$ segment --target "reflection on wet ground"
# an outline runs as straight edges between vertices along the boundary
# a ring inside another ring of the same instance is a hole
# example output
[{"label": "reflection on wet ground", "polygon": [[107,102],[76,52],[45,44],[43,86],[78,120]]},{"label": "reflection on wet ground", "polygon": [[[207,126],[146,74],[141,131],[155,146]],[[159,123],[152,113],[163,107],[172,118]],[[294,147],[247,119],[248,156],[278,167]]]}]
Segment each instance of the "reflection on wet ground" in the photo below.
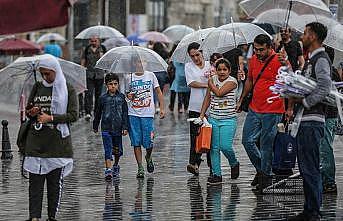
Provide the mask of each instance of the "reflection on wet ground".
[{"label": "reflection on wet ground", "polygon": [[[157,168],[153,174],[146,174],[145,179],[135,179],[137,167],[134,156],[127,137],[124,138],[124,155],[120,161],[121,169],[120,178],[106,183],[103,177],[103,154],[102,143],[100,135],[92,133],[90,123],[81,120],[73,125],[72,134],[74,147],[75,167],[73,172],[65,180],[65,185],[61,207],[58,214],[58,220],[191,220],[281,220],[302,210],[303,195],[270,195],[256,196],[251,190],[250,184],[254,171],[241,144],[241,134],[243,118],[241,118],[234,145],[241,164],[241,177],[235,181],[230,179],[230,168],[227,162],[223,157],[222,161],[224,184],[216,186],[208,186],[206,183],[209,172],[204,162],[201,167],[200,177],[195,177],[188,174],[185,169],[188,161],[189,149],[188,125],[185,114],[169,114],[165,120],[156,120],[155,126],[157,130],[153,158]],[[20,158],[15,150],[13,161],[1,161],[0,188],[0,220],[25,220],[28,215],[28,181],[20,176]],[[342,195],[343,171],[343,141],[342,137],[336,137],[335,148],[337,167],[337,179],[339,191],[338,195],[324,195],[322,208],[323,220],[343,220],[343,199]],[[9,126],[12,146],[16,151],[15,138],[18,126],[15,115],[2,111],[0,115],[2,119],[10,120]],[[43,218],[47,217],[44,209]]]}]

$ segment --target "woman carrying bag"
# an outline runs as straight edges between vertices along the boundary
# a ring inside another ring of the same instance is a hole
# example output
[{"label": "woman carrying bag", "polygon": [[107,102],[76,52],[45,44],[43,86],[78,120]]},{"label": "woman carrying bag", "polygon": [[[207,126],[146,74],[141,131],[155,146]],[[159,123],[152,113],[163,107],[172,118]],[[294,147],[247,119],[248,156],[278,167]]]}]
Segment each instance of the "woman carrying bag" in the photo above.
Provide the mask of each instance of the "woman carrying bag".
[{"label": "woman carrying bag", "polygon": [[56,220],[55,218],[58,207],[60,203],[63,182],[63,178],[71,172],[73,167],[73,155],[69,124],[77,120],[78,118],[77,96],[75,90],[67,83],[58,60],[55,57],[51,56],[47,59],[40,60],[38,67],[44,82],[38,82],[34,85],[28,100],[27,115],[33,123],[31,124],[26,138],[25,151],[24,169],[29,172],[29,212],[30,216],[29,220],[33,221],[40,220],[41,216],[44,184],[47,180],[48,221]]}]

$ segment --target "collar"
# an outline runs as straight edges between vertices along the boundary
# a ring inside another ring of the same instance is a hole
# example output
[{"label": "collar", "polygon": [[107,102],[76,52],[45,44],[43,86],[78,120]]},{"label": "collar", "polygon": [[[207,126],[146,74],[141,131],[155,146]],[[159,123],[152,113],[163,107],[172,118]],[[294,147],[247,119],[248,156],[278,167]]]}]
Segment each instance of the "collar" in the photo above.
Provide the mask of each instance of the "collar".
[{"label": "collar", "polygon": [[311,53],[309,53],[309,57],[311,60],[312,57],[320,52],[325,51],[325,48],[324,47],[320,47],[316,49]]}]

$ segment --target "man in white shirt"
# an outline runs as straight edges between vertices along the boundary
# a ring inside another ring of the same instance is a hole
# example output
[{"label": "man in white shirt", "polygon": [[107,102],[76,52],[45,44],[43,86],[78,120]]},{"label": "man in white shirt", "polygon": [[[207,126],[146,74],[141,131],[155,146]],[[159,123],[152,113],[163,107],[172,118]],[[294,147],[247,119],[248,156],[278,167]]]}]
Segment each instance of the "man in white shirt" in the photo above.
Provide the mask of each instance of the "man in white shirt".
[{"label": "man in white shirt", "polygon": [[[200,44],[194,42],[188,45],[187,51],[192,61],[185,65],[185,73],[187,84],[191,89],[189,105],[189,118],[196,118],[200,116],[201,108],[206,92],[208,84],[208,74],[210,70],[210,63],[204,60],[202,53],[199,49]],[[201,153],[196,153],[195,148],[196,138],[199,126],[190,121],[190,137],[191,143],[190,150],[189,163],[187,167],[187,171],[195,175],[199,175],[199,168],[201,161]],[[210,157],[208,152],[207,155],[207,164],[211,169]]]}]

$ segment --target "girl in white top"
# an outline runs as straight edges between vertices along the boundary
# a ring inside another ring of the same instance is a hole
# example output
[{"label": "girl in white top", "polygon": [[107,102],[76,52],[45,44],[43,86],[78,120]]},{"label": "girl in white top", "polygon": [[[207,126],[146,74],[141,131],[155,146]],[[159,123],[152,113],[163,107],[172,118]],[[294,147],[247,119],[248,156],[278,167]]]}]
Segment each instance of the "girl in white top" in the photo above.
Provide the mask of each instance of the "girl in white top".
[{"label": "girl in white top", "polygon": [[232,147],[233,139],[235,135],[237,125],[236,110],[236,100],[237,80],[230,76],[231,70],[231,65],[229,61],[223,58],[217,60],[215,65],[217,74],[211,77],[208,82],[208,88],[201,109],[200,118],[203,119],[209,106],[210,107],[209,122],[212,126],[212,138],[210,155],[211,157],[212,175],[208,179],[208,184],[216,184],[222,182],[220,155],[221,150],[228,160],[231,167],[231,178],[234,179],[238,178],[239,174],[239,163],[236,158],[235,153]]}]

